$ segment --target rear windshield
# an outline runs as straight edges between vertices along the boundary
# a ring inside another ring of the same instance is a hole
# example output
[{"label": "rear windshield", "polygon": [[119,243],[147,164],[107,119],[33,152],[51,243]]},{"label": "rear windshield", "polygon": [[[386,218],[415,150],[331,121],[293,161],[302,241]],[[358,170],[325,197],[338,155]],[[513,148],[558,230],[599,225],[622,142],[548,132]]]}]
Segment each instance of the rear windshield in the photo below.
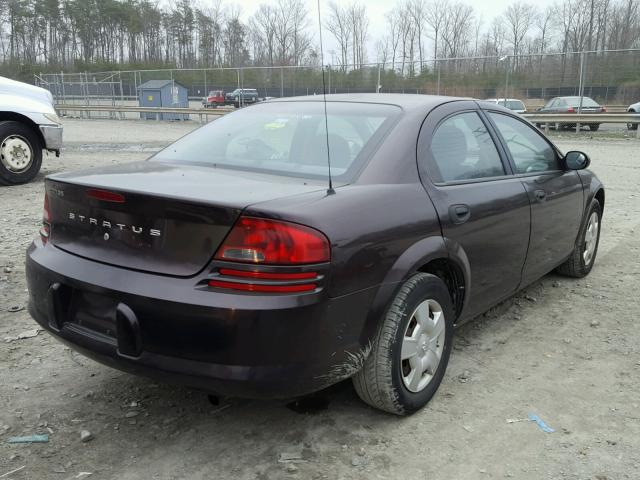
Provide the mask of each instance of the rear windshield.
[{"label": "rear windshield", "polygon": [[326,124],[323,102],[309,102],[276,102],[260,104],[226,115],[187,135],[152,157],[152,161],[184,162],[226,168],[230,168],[292,176],[315,178],[328,178],[326,125],[327,125],[332,175],[338,182],[349,182],[354,178],[379,141],[392,126],[401,112],[399,107],[391,105],[337,102],[328,102]]},{"label": "rear windshield", "polygon": [[516,100],[509,100],[505,102],[504,100],[499,100],[498,104],[507,108],[511,110],[526,110],[525,106],[522,101]]}]

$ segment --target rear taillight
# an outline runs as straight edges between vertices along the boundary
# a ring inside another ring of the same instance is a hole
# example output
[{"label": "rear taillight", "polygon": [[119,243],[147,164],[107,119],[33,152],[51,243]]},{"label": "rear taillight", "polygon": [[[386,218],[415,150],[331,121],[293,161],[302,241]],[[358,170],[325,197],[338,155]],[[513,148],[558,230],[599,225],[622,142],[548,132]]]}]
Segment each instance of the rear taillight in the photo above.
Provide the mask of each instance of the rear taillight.
[{"label": "rear taillight", "polygon": [[572,107],[568,107],[567,112],[568,113],[575,113],[575,109]]},{"label": "rear taillight", "polygon": [[327,263],[330,259],[330,245],[325,235],[313,228],[288,222],[250,217],[240,217],[216,254],[216,260],[239,263],[238,268],[224,266],[213,272],[207,283],[210,287],[248,292],[277,293],[301,293],[318,291],[324,276],[316,271],[310,271],[308,265]]},{"label": "rear taillight", "polygon": [[607,111],[606,107],[602,106],[601,108],[601,112],[604,113],[608,112]]},{"label": "rear taillight", "polygon": [[45,193],[44,201],[43,216],[43,224],[40,230],[40,234],[43,244],[46,244],[49,239],[50,235],[50,231],[51,215],[48,197],[48,194]]},{"label": "rear taillight", "polygon": [[325,235],[313,228],[293,223],[243,216],[236,223],[214,257],[218,260],[269,265],[295,265],[321,263],[328,262],[330,258],[330,247],[329,242]]}]

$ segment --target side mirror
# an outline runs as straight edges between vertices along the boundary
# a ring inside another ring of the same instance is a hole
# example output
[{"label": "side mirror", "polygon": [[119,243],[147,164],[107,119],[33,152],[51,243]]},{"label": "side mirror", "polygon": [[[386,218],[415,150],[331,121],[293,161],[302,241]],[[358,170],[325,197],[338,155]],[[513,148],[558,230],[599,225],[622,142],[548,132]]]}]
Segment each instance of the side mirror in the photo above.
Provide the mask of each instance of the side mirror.
[{"label": "side mirror", "polygon": [[579,170],[588,168],[590,164],[590,159],[587,154],[579,151],[571,151],[565,154],[564,159],[566,166],[569,170]]}]

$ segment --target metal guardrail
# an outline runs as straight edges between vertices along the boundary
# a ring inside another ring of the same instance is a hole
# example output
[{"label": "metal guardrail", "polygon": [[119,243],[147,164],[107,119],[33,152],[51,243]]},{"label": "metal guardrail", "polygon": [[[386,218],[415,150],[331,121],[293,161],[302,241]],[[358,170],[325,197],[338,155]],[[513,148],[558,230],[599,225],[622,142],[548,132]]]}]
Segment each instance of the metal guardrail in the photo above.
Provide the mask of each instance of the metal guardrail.
[{"label": "metal guardrail", "polygon": [[55,106],[58,113],[62,114],[68,111],[86,112],[88,119],[91,112],[106,112],[114,114],[119,114],[120,118],[124,119],[123,113],[143,113],[155,115],[155,120],[160,120],[160,114],[167,114],[198,115],[201,124],[206,122],[209,116],[221,116],[235,110],[232,108],[198,108],[152,107],[126,106],[92,105],[59,104]]},{"label": "metal guardrail", "polygon": [[[622,113],[586,114],[544,114],[530,113],[521,115],[531,122],[544,127],[546,133],[552,125],[556,127],[563,124],[568,124],[575,125],[577,132],[584,125],[609,123],[626,124],[640,124],[640,114]],[[636,138],[640,138],[640,129],[636,129]]]},{"label": "metal guardrail", "polygon": [[[221,116],[235,110],[231,108],[186,108],[123,106],[90,105],[59,104],[55,107],[58,112],[75,111],[84,112],[88,115],[92,112],[107,112],[117,114],[122,118],[124,113],[140,113],[155,114],[158,121],[162,113],[192,115],[198,115],[202,124],[210,116]],[[576,125],[577,130],[582,125],[609,123],[628,124],[640,124],[640,114],[620,113],[590,114],[548,114],[529,113],[521,115],[531,122],[543,126],[547,132],[550,126],[566,124]],[[640,139],[640,128],[636,134]]]}]

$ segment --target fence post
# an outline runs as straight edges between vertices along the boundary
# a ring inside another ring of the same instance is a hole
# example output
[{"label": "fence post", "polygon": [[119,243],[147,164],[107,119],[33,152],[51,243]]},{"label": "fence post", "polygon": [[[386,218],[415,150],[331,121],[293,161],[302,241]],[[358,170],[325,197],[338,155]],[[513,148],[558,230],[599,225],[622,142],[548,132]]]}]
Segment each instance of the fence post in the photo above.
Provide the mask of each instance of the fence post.
[{"label": "fence post", "polygon": [[62,95],[63,101],[62,103],[66,104],[66,96],[64,84],[64,72],[61,72],[61,76],[60,80]]},{"label": "fence post", "polygon": [[[124,101],[125,103],[124,96],[123,85],[121,72],[119,72],[119,81],[120,89],[121,105],[124,106]],[[120,119],[123,120],[125,119],[125,115],[124,112],[120,112]]]},{"label": "fence post", "polygon": [[510,58],[507,54],[506,58],[505,67],[506,74],[505,72],[505,93],[504,97],[505,103],[505,108],[506,106],[508,96],[509,78],[510,62]]},{"label": "fence post", "polygon": [[280,70],[280,96],[281,98],[284,97],[284,84],[283,73],[283,69],[281,65]]},{"label": "fence post", "polygon": [[380,83],[381,79],[381,67],[380,63],[378,63],[377,82],[376,89],[376,93],[380,93],[380,89],[381,87]]},{"label": "fence post", "polygon": [[[579,86],[579,92],[580,98],[577,115],[581,115],[582,111],[583,102],[584,76],[584,57],[585,53],[584,51],[580,53],[580,63]],[[581,127],[580,123],[576,123],[576,133],[580,132]]]}]

